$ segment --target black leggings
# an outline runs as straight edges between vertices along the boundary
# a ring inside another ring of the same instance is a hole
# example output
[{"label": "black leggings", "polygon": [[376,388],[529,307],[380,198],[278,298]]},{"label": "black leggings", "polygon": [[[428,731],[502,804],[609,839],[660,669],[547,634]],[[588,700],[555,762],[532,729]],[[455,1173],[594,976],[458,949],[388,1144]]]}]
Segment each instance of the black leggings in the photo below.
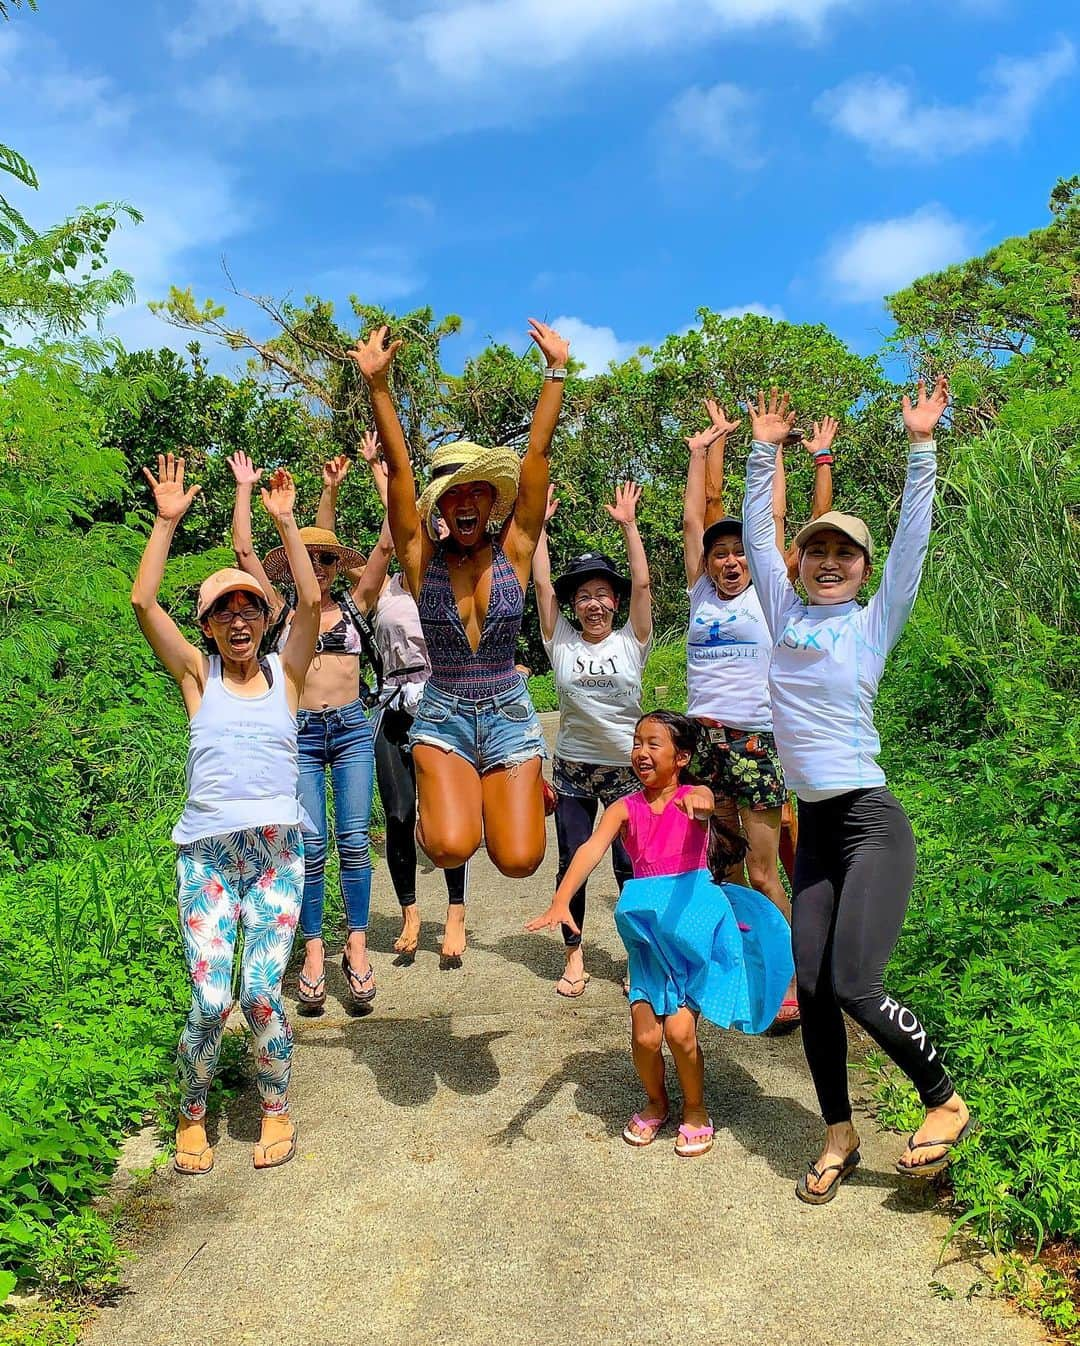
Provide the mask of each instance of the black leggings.
[{"label": "black leggings", "polygon": [[[417,816],[415,770],[408,746],[408,737],[414,717],[398,707],[385,707],[379,714],[374,742],[376,777],[386,819],[386,860],[399,905],[403,907],[415,904],[417,854],[415,834]],[[468,864],[444,871],[450,904],[464,904]]]},{"label": "black leggings", "polygon": [[914,1013],[885,992],[882,979],[886,964],[899,936],[915,876],[914,836],[902,807],[885,787],[853,791],[819,802],[800,802],[794,888],[792,934],[804,1048],[825,1123],[831,1125],[851,1120],[844,1010],[857,1022],[910,1078],[926,1107],[940,1106],[953,1094],[953,1085],[939,1056]]},{"label": "black leggings", "polygon": [[[559,858],[557,883],[561,883],[577,850],[592,834],[599,802],[597,798],[581,798],[558,793],[555,818]],[[613,871],[620,893],[625,882],[633,876],[630,859],[621,840],[617,837],[611,849]],[[582,885],[574,894],[570,903],[570,912],[580,931],[583,927],[586,903],[586,886]],[[581,944],[581,933],[575,934],[564,923],[562,930],[565,945],[572,948]]]}]

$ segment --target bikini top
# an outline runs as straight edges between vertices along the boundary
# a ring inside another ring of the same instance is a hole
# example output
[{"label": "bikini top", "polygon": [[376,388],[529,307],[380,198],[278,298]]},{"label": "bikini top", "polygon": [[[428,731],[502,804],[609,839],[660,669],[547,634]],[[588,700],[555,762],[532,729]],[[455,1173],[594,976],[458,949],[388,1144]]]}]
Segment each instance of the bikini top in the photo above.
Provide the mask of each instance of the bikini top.
[{"label": "bikini top", "polygon": [[317,655],[324,653],[363,656],[365,652],[360,633],[343,605],[339,603],[340,617],[339,621],[327,631],[321,632],[316,642],[315,651]]}]

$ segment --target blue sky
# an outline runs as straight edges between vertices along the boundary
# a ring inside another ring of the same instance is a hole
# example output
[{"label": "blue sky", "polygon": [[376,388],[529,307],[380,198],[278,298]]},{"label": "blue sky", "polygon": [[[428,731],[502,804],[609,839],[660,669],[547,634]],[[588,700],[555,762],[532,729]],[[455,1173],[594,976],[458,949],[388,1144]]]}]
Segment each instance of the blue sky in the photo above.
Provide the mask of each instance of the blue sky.
[{"label": "blue sky", "polygon": [[[825,322],[861,351],[876,350],[888,325],[881,295],[919,275],[1043,224],[1053,180],[1078,170],[1080,36],[1074,3],[979,0],[894,5],[865,0],[330,0],[45,0],[0,28],[0,108],[4,138],[36,165],[42,190],[16,199],[41,224],[88,202],[124,198],[147,217],[116,240],[111,255],[135,275],[141,303],[112,322],[129,347],[186,342],[144,308],[173,284],[224,299],[223,256],[239,287],[264,294],[361,298],[403,309],[426,302],[465,321],[452,360],[496,336],[521,342],[527,315],[561,321],[591,369],[691,324],[698,306],[733,312],[750,306],[797,321]],[[237,300],[229,316],[254,320]]]}]

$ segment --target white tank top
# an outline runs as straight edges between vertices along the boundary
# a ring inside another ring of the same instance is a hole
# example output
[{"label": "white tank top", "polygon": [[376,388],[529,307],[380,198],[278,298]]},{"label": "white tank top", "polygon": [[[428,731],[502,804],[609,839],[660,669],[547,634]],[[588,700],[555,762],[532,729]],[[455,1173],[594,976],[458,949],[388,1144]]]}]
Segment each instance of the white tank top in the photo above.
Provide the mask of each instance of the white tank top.
[{"label": "white tank top", "polygon": [[297,719],[289,708],[280,657],[273,652],[266,657],[273,677],[270,689],[258,697],[243,697],[229,691],[222,680],[220,656],[209,655],[210,672],[200,707],[191,720],[186,770],[187,798],[185,809],[171,836],[174,842],[184,844],[212,836],[271,825],[312,827],[298,800]]}]

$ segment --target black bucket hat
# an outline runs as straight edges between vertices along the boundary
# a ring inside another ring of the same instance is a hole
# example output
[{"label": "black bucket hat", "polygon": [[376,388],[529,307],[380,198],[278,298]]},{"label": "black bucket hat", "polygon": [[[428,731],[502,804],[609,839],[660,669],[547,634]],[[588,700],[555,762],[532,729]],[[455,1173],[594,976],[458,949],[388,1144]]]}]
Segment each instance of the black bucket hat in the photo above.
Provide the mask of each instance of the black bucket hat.
[{"label": "black bucket hat", "polygon": [[719,537],[732,534],[736,535],[741,539],[743,535],[743,524],[741,519],[732,516],[728,516],[714,522],[703,532],[703,554],[707,557],[712,545]]},{"label": "black bucket hat", "polygon": [[571,559],[565,572],[554,581],[553,588],[560,604],[569,605],[577,588],[589,579],[602,578],[609,581],[617,597],[621,600],[627,598],[631,591],[631,582],[617,570],[611,557],[598,552],[587,552]]}]

